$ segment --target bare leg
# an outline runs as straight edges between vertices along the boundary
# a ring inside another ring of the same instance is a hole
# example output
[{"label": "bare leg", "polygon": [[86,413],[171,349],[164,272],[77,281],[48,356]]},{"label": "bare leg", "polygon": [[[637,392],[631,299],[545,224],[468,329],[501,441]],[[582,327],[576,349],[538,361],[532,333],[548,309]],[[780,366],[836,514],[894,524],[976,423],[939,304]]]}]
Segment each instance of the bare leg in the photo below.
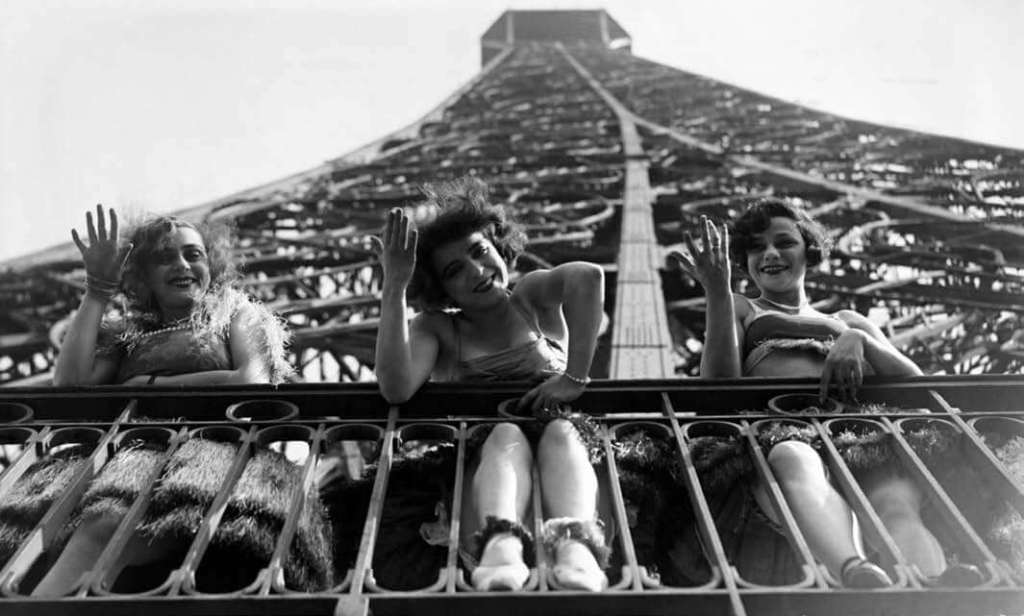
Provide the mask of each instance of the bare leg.
[{"label": "bare leg", "polygon": [[[841,575],[842,566],[850,559],[863,555],[857,541],[852,512],[845,500],[828,481],[819,455],[807,444],[797,441],[785,441],[775,446],[768,455],[768,461],[799,527],[807,541],[812,554],[837,576]],[[768,514],[774,518],[774,512]]]},{"label": "bare leg", "polygon": [[[513,423],[503,423],[495,426],[482,447],[479,462],[469,486],[474,518],[466,530],[483,528],[488,516],[523,523],[531,494],[532,452],[529,444],[520,429]],[[523,546],[519,538],[509,533],[499,533],[492,536],[483,550],[479,564],[472,572],[472,585],[479,590],[499,589],[512,590],[522,588],[529,576],[529,571],[523,559]]]},{"label": "bare leg", "polygon": [[947,565],[943,550],[939,542],[924,524],[920,517],[921,495],[917,487],[906,478],[889,476],[871,483],[866,489],[869,500],[898,547],[909,564],[917,565],[924,575],[930,577],[938,576],[945,570]]},{"label": "bare leg", "polygon": [[[584,521],[593,521],[596,517],[598,486],[596,474],[589,460],[587,451],[571,423],[565,420],[553,420],[546,428],[539,445],[538,458],[545,518],[572,518]],[[588,548],[577,541],[566,540],[557,545],[553,572],[560,585],[568,588],[597,591],[607,587],[607,579],[594,556]]]}]

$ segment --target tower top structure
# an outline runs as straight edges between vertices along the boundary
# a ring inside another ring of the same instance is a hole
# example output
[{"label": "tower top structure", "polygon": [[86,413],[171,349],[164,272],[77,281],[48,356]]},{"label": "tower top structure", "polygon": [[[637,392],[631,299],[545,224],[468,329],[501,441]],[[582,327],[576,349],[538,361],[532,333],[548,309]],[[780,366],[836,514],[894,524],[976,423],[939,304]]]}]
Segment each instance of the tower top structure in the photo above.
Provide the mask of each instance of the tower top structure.
[{"label": "tower top structure", "polygon": [[483,66],[509,46],[529,42],[545,42],[582,43],[602,45],[609,49],[631,51],[631,39],[627,31],[603,9],[591,10],[506,10],[481,36],[481,58]]}]

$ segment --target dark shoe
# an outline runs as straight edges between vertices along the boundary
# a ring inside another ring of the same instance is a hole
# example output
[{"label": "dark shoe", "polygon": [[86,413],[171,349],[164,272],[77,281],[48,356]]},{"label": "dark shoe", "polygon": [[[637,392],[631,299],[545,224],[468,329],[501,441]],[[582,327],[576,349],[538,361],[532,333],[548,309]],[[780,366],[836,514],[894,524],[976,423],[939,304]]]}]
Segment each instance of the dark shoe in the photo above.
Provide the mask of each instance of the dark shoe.
[{"label": "dark shoe", "polygon": [[975,587],[980,585],[985,581],[985,577],[981,570],[976,566],[968,563],[957,563],[948,566],[946,570],[941,574],[931,579],[934,586],[953,588]]},{"label": "dark shoe", "polygon": [[854,557],[849,559],[842,565],[841,580],[845,588],[871,589],[891,586],[893,582],[887,573],[880,567],[861,557]]}]

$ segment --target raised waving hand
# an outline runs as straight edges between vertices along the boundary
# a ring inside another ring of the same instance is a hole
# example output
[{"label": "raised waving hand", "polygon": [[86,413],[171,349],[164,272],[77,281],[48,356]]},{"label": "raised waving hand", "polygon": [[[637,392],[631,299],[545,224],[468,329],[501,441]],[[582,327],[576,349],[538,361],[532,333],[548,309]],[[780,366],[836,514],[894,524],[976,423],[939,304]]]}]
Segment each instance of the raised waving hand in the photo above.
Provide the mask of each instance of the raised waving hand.
[{"label": "raised waving hand", "polygon": [[729,244],[728,228],[723,224],[720,232],[716,225],[702,214],[700,223],[701,245],[698,247],[690,233],[686,232],[684,236],[687,252],[672,251],[669,256],[677,261],[684,271],[700,283],[708,293],[717,291],[725,293],[731,292],[731,267],[728,248]]},{"label": "raised waving hand", "polygon": [[124,265],[132,248],[131,244],[119,246],[118,218],[113,208],[109,209],[109,229],[102,207],[99,203],[96,207],[95,225],[91,211],[86,213],[88,244],[84,243],[76,229],[72,229],[72,238],[82,255],[87,275],[87,288],[92,292],[98,292],[102,295],[111,295],[116,291]]},{"label": "raised waving hand", "polygon": [[408,215],[401,208],[395,208],[389,211],[384,229],[381,237],[373,236],[372,239],[374,252],[378,255],[382,265],[385,283],[394,283],[403,287],[408,285],[415,269],[417,240],[418,233]]}]

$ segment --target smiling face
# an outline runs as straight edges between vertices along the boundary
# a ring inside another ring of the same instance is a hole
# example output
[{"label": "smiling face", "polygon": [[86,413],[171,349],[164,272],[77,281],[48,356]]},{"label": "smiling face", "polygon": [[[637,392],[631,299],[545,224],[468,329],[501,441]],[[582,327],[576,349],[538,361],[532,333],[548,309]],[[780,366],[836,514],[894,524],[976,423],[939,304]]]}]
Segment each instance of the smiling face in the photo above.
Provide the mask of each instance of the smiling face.
[{"label": "smiling face", "polygon": [[791,295],[795,292],[799,293],[803,286],[807,266],[806,243],[795,221],[787,217],[772,217],[768,228],[762,232],[753,234],[746,255],[746,263],[749,274],[757,286],[766,297],[780,301],[792,301]]},{"label": "smiling face", "polygon": [[191,227],[183,226],[175,226],[162,238],[145,269],[145,281],[166,321],[186,316],[195,302],[209,287],[211,279],[208,256],[204,242],[199,232]]},{"label": "smiling face", "polygon": [[445,293],[456,306],[463,309],[486,308],[505,298],[509,278],[507,266],[496,248],[484,233],[478,231],[467,236],[441,245],[431,253],[431,265]]}]

